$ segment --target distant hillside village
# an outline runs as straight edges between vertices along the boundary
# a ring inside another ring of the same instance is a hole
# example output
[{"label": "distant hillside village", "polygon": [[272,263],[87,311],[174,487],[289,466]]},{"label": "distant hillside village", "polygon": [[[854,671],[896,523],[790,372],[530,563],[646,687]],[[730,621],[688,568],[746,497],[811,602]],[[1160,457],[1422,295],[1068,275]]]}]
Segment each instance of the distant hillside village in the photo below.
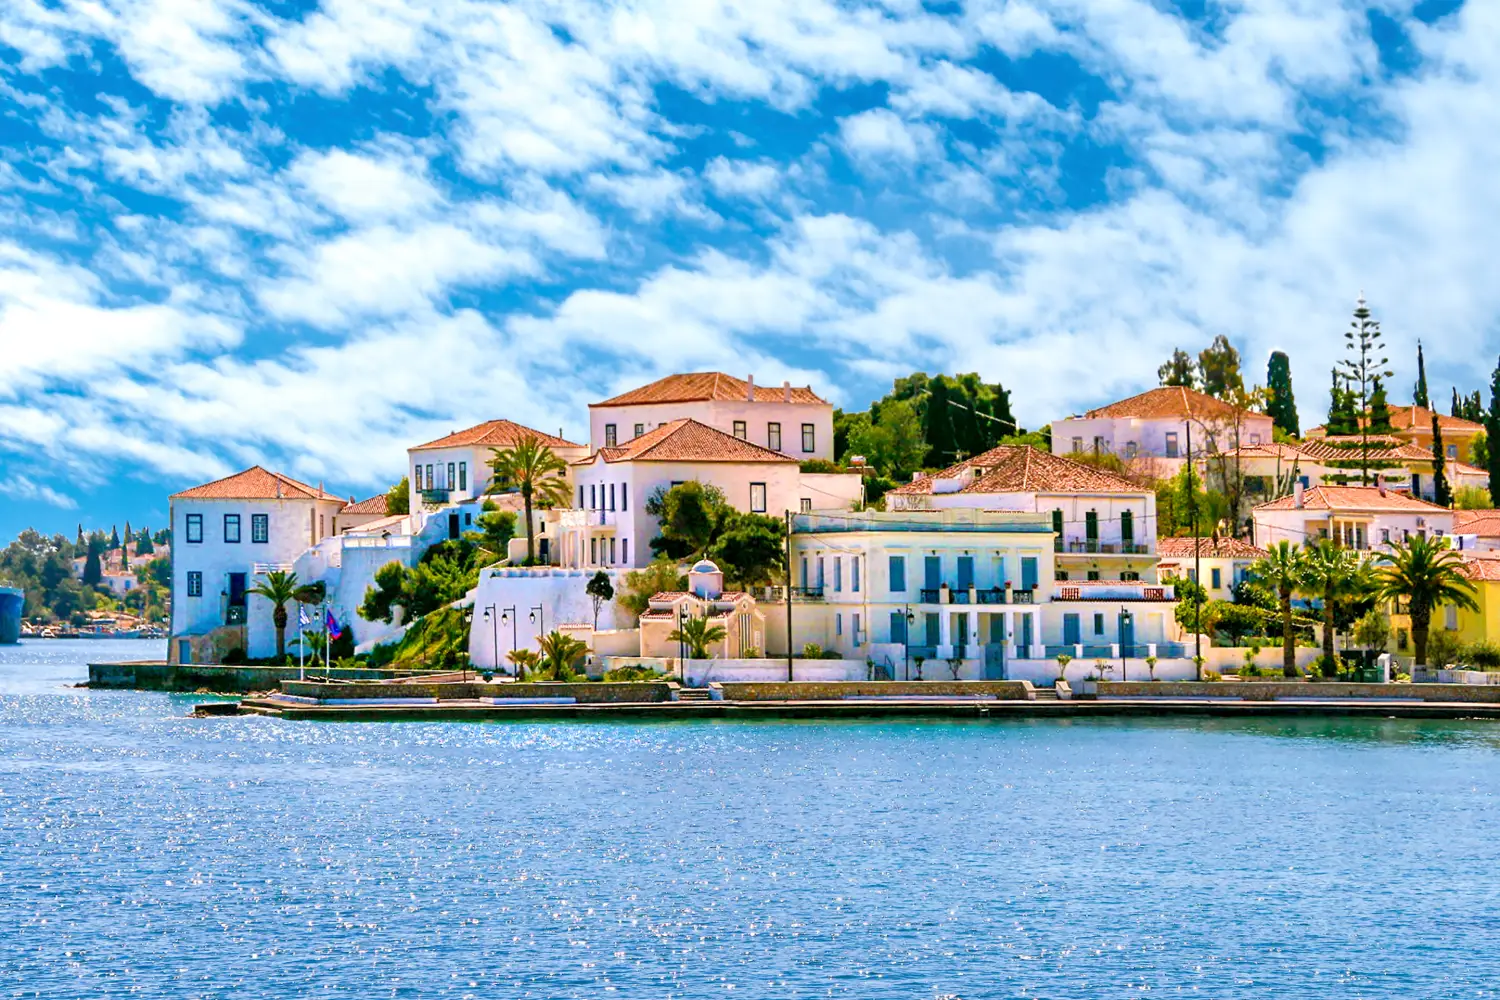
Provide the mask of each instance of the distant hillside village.
[{"label": "distant hillside village", "polygon": [[73,541],[62,535],[49,537],[28,529],[0,552],[0,585],[9,585],[24,591],[21,635],[48,635],[165,633],[171,598],[171,560],[170,529],[134,528],[127,522],[122,535],[118,527],[86,534],[81,524]]},{"label": "distant hillside village", "polygon": [[[1488,432],[1500,409],[1455,390],[1452,414],[1432,409],[1420,346],[1413,403],[1391,405],[1378,328],[1361,301],[1349,334],[1350,359],[1333,372],[1327,424],[1300,431],[1287,355],[1271,355],[1265,386],[1246,385],[1236,349],[1222,336],[1195,357],[1180,350],[1161,367],[1161,386],[1029,432],[1014,421],[1007,391],[974,375],[903,378],[865,413],[837,412],[815,387],[769,384],[718,372],[674,374],[589,406],[586,444],[500,417],[409,448],[406,476],[387,493],[357,501],[258,466],[171,496],[171,655],[175,662],[280,662],[295,653],[416,667],[470,665],[497,674],[677,675],[688,681],[785,676],[788,662],[815,678],[1058,678],[1074,670],[1188,678],[1221,669],[1340,670],[1335,636],[1423,663],[1426,644],[1489,642],[1490,586],[1500,585],[1500,512],[1493,510]],[[1377,555],[1434,548],[1480,599],[1431,608],[1419,594],[1406,602],[1370,572]],[[1320,558],[1365,581],[1358,586],[1313,565]]]}]

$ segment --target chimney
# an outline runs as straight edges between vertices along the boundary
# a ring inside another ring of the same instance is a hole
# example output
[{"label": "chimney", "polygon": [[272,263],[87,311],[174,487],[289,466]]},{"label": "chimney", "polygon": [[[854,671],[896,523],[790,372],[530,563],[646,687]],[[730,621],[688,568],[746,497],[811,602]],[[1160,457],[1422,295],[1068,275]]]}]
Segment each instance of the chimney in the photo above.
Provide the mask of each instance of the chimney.
[{"label": "chimney", "polygon": [[1294,507],[1299,510],[1304,508],[1304,488],[1301,480],[1299,478],[1294,485]]},{"label": "chimney", "polygon": [[755,402],[755,391],[754,376],[753,373],[747,376],[747,402]]},{"label": "chimney", "polygon": [[792,403],[792,393],[791,386],[789,381],[784,381],[783,388],[784,402],[788,403]]}]

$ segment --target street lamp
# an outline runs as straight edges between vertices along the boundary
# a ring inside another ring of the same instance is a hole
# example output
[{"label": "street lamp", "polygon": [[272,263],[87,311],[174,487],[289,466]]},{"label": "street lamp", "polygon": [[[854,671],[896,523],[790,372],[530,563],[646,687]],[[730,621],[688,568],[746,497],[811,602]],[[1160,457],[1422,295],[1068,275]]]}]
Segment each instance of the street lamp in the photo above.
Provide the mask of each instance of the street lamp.
[{"label": "street lamp", "polygon": [[[464,610],[464,618],[466,626],[472,626],[472,621],[474,608],[471,606]],[[470,661],[467,655],[464,660],[462,676],[463,682],[467,683],[467,673]],[[472,631],[470,628],[470,634],[472,637]]]},{"label": "street lamp", "polygon": [[685,662],[686,658],[686,640],[683,632],[683,628],[687,619],[687,609],[685,604],[677,608],[677,630],[679,637],[679,664],[680,676],[685,684],[687,680]]},{"label": "street lamp", "polygon": [[537,626],[537,633],[539,645],[541,637],[545,634],[544,610],[542,606],[538,605],[530,608],[529,619],[530,623]]},{"label": "street lamp", "polygon": [[492,604],[484,608],[483,619],[492,625],[492,673],[498,673],[498,628],[499,620],[496,614],[496,606]]},{"label": "street lamp", "polygon": [[1122,633],[1130,631],[1131,642],[1128,647],[1123,641],[1124,633],[1119,637],[1123,640],[1120,644],[1122,681],[1128,681],[1127,665],[1129,657],[1134,645],[1133,636],[1133,617],[1129,609],[1122,609],[1119,619]]},{"label": "street lamp", "polygon": [[[512,606],[500,609],[500,616],[499,620],[502,625],[508,624],[512,630],[512,653],[516,651],[518,647],[517,619],[516,608]],[[516,679],[520,679],[520,668],[516,666],[515,671]]]},{"label": "street lamp", "polygon": [[910,632],[915,620],[915,616],[908,605],[906,605],[904,616],[906,624],[904,631],[904,680],[910,681]]}]

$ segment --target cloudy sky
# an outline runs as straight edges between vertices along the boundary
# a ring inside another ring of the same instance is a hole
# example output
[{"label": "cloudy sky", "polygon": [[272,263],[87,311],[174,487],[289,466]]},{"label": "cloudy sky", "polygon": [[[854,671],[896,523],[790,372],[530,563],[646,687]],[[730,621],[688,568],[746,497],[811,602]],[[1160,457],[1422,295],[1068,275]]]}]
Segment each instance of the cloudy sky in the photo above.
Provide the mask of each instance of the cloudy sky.
[{"label": "cloudy sky", "polygon": [[671,371],[713,369],[814,385],[838,404],[860,408],[910,370],[974,370],[1013,389],[1018,415],[1031,425],[1148,387],[1169,350],[1230,335],[1258,382],[1270,349],[1289,350],[1303,417],[1318,418],[1352,303],[1363,288],[1388,334],[1403,399],[1421,336],[1437,392],[1484,385],[1500,342],[1500,8],[1495,3],[1145,0],[888,0],[434,2],[366,0],[257,4],[237,0],[0,0],[0,531],[164,520],[167,492],[259,462],[361,497],[401,476],[405,446],[493,416],[585,436],[586,402]]}]

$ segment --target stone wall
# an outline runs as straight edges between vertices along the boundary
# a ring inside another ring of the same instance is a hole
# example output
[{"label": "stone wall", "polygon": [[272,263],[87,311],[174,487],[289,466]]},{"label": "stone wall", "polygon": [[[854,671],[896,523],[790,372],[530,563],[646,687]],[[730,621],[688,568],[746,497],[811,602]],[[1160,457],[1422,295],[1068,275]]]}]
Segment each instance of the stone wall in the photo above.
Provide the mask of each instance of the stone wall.
[{"label": "stone wall", "polygon": [[482,682],[377,684],[329,684],[288,680],[280,685],[284,693],[303,697],[349,699],[434,698],[441,700],[474,700],[481,697],[526,699],[569,697],[582,704],[661,702],[670,701],[672,688],[667,682],[557,683],[552,682],[488,684]]},{"label": "stone wall", "polygon": [[729,682],[720,684],[725,701],[838,700],[853,697],[884,697],[897,698],[903,696],[932,697],[937,696],[960,697],[988,696],[1006,700],[1031,700],[1035,698],[1034,686],[1024,681],[945,681],[756,682],[752,683]]},{"label": "stone wall", "polygon": [[[89,664],[89,687],[184,692],[193,692],[201,689],[228,694],[275,690],[282,681],[296,681],[299,675],[298,667],[234,666],[206,664],[181,664],[156,661]],[[411,671],[382,669],[335,669],[329,671],[331,676],[343,680],[361,680],[374,681],[409,676]],[[315,672],[322,675],[321,667]]]},{"label": "stone wall", "polygon": [[1250,701],[1269,701],[1288,698],[1299,699],[1317,698],[1394,699],[1445,702],[1500,703],[1500,686],[1477,686],[1457,684],[1370,684],[1331,682],[1246,681],[1238,682],[1101,682],[1098,686],[1099,697],[1234,698]]},{"label": "stone wall", "polygon": [[[785,682],[788,675],[786,658],[722,659],[690,659],[682,661],[682,669],[689,686],[702,686],[716,682]],[[862,681],[868,676],[868,666],[864,660],[841,660],[793,658],[791,675],[794,680],[818,682],[837,681]]]}]

